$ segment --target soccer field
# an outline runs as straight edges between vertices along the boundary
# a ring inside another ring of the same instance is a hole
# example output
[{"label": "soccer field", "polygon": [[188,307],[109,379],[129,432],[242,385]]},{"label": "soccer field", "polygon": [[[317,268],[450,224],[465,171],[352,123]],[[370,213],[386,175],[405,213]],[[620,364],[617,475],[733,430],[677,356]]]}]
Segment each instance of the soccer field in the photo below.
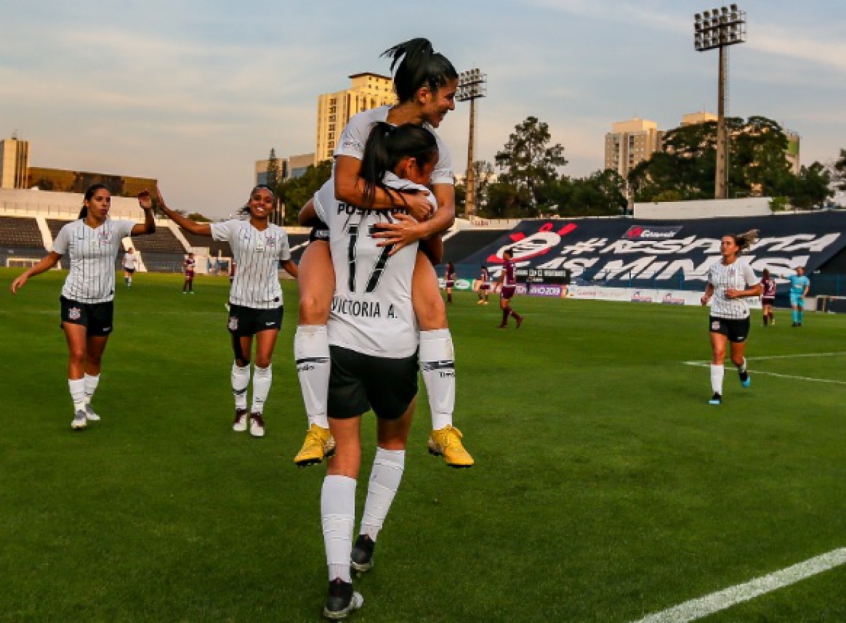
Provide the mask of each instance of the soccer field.
[{"label": "soccer field", "polygon": [[[373,572],[355,582],[366,603],[350,620],[364,622],[564,621],[629,623],[846,547],[846,316],[808,313],[802,329],[791,329],[789,311],[777,310],[778,325],[764,330],[756,311],[747,351],[753,386],[743,389],[729,363],[722,406],[709,406],[707,311],[701,308],[517,297],[513,307],[527,318],[521,329],[496,330],[501,318],[495,300],[483,308],[470,293],[457,293],[449,312],[456,349],[458,381],[456,421],[477,464],[471,470],[452,470],[425,451],[430,419],[422,388],[401,488],[378,544]],[[58,301],[64,270],[35,277],[14,297],[8,287],[20,270],[1,269],[0,322],[5,403],[0,449],[0,622],[291,622],[319,620],[327,583],[319,509],[324,466],[297,470],[292,462],[307,428],[291,352],[296,318],[296,285],[285,281],[286,317],[276,350],[273,386],[265,413],[267,436],[259,440],[232,431],[231,352],[226,326],[227,280],[198,276],[195,296],[181,294],[182,276],[138,274],[130,291],[118,275],[115,320],[94,405],[103,420],[72,433],[66,346],[59,325]],[[846,563],[707,616],[708,622],[777,622],[846,621]],[[358,492],[360,514],[375,443],[373,415],[364,417],[366,446]]]}]

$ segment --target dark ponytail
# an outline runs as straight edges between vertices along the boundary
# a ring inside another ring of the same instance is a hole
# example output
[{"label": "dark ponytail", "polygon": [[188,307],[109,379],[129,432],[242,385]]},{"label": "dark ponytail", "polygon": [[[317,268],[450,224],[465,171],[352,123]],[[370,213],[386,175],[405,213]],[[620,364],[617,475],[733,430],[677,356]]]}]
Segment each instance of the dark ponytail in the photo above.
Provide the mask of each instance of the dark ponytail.
[{"label": "dark ponytail", "polygon": [[435,136],[428,130],[418,125],[408,124],[393,126],[384,122],[379,122],[374,125],[369,136],[363,152],[361,169],[359,175],[364,180],[364,207],[373,206],[376,188],[381,188],[394,200],[398,197],[405,203],[402,193],[398,193],[385,186],[383,179],[386,172],[393,171],[402,159],[406,157],[414,158],[421,166],[429,163],[438,158],[438,148]]},{"label": "dark ponytail", "polygon": [[394,74],[394,87],[400,103],[412,100],[415,94],[421,87],[426,86],[433,92],[446,85],[448,81],[458,79],[458,74],[451,62],[443,55],[434,51],[431,43],[426,38],[416,38],[394,46],[382,53],[382,57],[392,58],[391,69]]},{"label": "dark ponytail", "polygon": [[[94,195],[98,190],[106,190],[111,193],[110,189],[104,184],[99,183],[91,186],[87,189],[84,195],[84,201],[90,201]],[[83,219],[87,218],[88,212],[87,207],[84,202],[83,205],[78,216],[78,219]]]}]

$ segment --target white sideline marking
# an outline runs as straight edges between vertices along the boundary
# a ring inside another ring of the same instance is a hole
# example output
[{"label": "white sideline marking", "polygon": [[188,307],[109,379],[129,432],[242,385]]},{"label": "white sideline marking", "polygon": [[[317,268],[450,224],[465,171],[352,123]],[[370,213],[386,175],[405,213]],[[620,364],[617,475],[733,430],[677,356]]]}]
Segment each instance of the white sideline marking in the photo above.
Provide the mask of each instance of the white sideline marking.
[{"label": "white sideline marking", "polygon": [[[787,359],[809,357],[826,357],[846,355],[846,351],[839,351],[835,352],[815,353],[804,353],[789,355],[750,357],[745,358],[750,362],[757,361],[780,359]],[[841,385],[846,385],[845,381],[798,376],[758,370],[753,370],[749,373],[756,375],[765,375],[796,380],[826,383]],[[686,361],[682,364],[691,366],[704,367],[710,367],[710,361]]]},{"label": "white sideline marking", "polygon": [[784,569],[700,598],[686,602],[672,608],[647,616],[633,623],[687,623],[726,609],[732,606],[795,583],[846,563],[846,548],[841,548]]}]

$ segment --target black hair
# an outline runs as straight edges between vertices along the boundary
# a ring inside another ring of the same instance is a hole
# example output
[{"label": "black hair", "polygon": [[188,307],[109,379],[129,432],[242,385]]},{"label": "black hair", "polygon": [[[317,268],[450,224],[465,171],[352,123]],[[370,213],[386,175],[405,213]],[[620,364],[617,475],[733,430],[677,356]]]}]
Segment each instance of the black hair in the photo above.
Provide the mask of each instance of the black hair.
[{"label": "black hair", "polygon": [[364,207],[372,207],[377,187],[381,188],[393,198],[398,198],[405,203],[402,193],[398,193],[385,186],[383,179],[386,172],[393,171],[402,159],[406,157],[414,158],[421,166],[430,163],[438,158],[438,148],[436,138],[429,130],[414,124],[406,124],[394,126],[384,122],[379,122],[374,125],[368,138],[363,154],[360,175],[364,182]]},{"label": "black hair", "polygon": [[506,253],[507,254],[513,257],[513,251],[511,247],[504,249],[503,253],[503,257]]},{"label": "black hair", "polygon": [[[105,185],[101,183],[97,183],[89,187],[86,191],[84,195],[84,201],[90,201],[98,190],[106,190],[111,194],[110,189]],[[83,219],[87,218],[88,212],[87,207],[83,202],[83,205],[78,216],[78,219]]]},{"label": "black hair", "polygon": [[251,200],[253,195],[256,191],[260,189],[264,189],[270,192],[275,201],[275,192],[268,185],[262,184],[258,184],[251,190],[249,195],[248,202],[237,211],[238,215],[242,217],[248,217],[250,213],[249,210],[249,200]]},{"label": "black hair", "polygon": [[388,57],[392,59],[391,70],[394,74],[393,80],[396,93],[400,102],[405,102],[413,99],[415,94],[421,87],[426,86],[434,92],[446,85],[448,81],[458,79],[458,74],[451,62],[443,55],[434,51],[431,43],[426,38],[415,38],[394,46],[382,53],[381,57]]}]

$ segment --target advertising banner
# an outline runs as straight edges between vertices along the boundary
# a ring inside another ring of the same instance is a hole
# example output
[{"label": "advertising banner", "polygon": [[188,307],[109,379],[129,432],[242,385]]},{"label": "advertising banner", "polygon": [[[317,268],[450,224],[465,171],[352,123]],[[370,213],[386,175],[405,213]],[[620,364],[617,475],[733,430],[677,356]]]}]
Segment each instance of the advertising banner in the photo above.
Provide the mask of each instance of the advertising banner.
[{"label": "advertising banner", "polygon": [[795,215],[667,221],[638,221],[630,218],[537,220],[525,221],[491,245],[463,260],[466,264],[487,265],[496,279],[501,269],[503,250],[511,248],[518,270],[569,270],[573,283],[582,286],[594,283],[619,287],[648,287],[661,290],[704,289],[709,267],[720,260],[720,238],[725,235],[759,229],[760,240],[744,257],[758,275],[766,268],[777,277],[781,292],[785,290],[783,275],[791,274],[796,266],[803,266],[809,274],[846,248],[846,212],[827,211]]}]

